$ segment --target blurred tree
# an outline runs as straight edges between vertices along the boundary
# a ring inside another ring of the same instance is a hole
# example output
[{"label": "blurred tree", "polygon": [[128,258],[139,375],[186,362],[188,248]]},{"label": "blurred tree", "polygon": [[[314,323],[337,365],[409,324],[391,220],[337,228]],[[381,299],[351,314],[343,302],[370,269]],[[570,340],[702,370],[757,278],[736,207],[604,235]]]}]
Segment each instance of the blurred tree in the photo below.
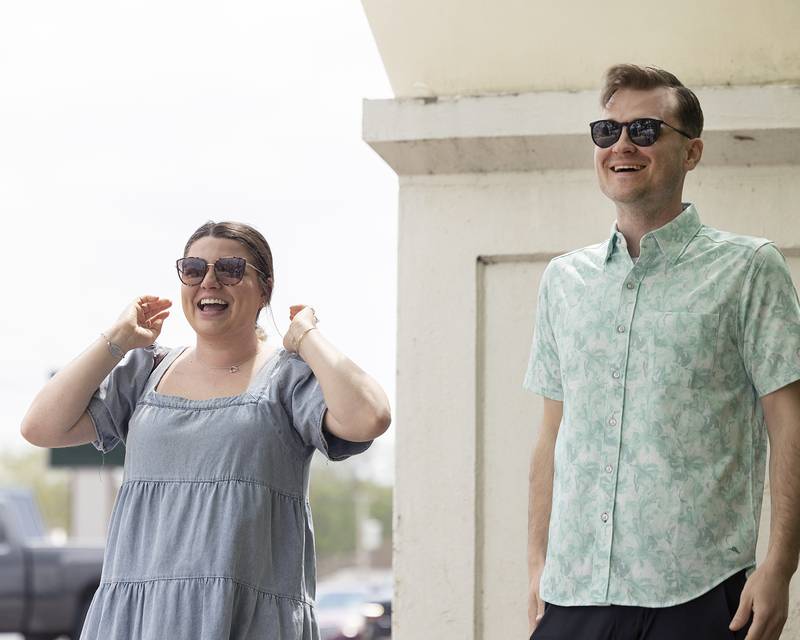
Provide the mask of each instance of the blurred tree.
[{"label": "blurred tree", "polygon": [[34,449],[29,451],[0,453],[0,484],[7,486],[27,487],[33,491],[40,508],[47,527],[51,530],[57,528],[70,531],[70,497],[68,472],[51,470],[48,466],[48,451],[44,449]]},{"label": "blurred tree", "polygon": [[353,497],[354,480],[337,472],[331,467],[317,467],[312,471],[309,497],[313,515],[317,555],[321,557],[353,552],[356,546],[355,529],[355,513]]},{"label": "blurred tree", "polygon": [[374,483],[367,483],[367,490],[370,497],[370,505],[369,516],[381,522],[383,529],[383,537],[391,542],[392,526],[393,498],[393,491],[392,487],[387,486]]},{"label": "blurred tree", "polygon": [[310,501],[313,514],[317,554],[320,559],[333,556],[351,555],[356,551],[355,495],[359,483],[369,498],[369,517],[379,520],[382,524],[384,538],[391,538],[392,526],[392,488],[369,481],[357,479],[352,470],[343,464],[320,464],[314,466],[311,476]]}]

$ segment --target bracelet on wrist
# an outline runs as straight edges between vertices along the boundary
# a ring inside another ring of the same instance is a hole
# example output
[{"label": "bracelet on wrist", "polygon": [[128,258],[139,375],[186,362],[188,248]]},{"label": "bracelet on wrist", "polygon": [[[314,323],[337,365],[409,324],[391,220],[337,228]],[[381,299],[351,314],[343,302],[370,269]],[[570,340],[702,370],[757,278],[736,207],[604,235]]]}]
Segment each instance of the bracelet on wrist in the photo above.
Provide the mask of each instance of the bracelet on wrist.
[{"label": "bracelet on wrist", "polygon": [[295,350],[298,354],[299,355],[300,346],[302,341],[310,331],[317,329],[317,327],[316,326],[312,326],[305,330],[299,337],[296,342],[296,345]]},{"label": "bracelet on wrist", "polygon": [[120,360],[124,358],[125,353],[121,346],[111,341],[105,334],[101,332],[100,336],[106,341],[108,350],[110,354]]}]

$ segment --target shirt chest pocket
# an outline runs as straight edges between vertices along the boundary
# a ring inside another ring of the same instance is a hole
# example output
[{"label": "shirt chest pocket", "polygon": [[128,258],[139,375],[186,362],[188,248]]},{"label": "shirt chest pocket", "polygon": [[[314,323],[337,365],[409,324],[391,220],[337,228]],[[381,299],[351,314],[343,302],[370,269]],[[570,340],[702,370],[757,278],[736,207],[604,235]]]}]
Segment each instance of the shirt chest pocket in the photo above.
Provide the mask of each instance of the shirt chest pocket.
[{"label": "shirt chest pocket", "polygon": [[676,385],[696,388],[710,384],[715,366],[715,359],[719,321],[719,313],[697,313],[667,312],[651,315],[650,323],[648,358],[648,370],[651,381],[659,385]]}]

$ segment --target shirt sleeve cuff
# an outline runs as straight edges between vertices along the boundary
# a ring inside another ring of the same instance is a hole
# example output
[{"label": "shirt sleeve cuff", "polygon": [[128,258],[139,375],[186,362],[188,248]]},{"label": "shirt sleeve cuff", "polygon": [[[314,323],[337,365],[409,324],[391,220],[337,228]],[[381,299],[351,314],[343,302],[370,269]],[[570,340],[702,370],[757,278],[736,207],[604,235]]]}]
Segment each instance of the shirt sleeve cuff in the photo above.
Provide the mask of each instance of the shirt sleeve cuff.
[{"label": "shirt sleeve cuff", "polygon": [[526,377],[523,383],[523,388],[536,394],[555,400],[563,402],[563,393],[562,389],[542,384],[539,382]]},{"label": "shirt sleeve cuff", "polygon": [[782,388],[796,381],[800,380],[800,371],[793,371],[795,372],[790,372],[781,377],[777,377],[765,385],[759,385],[756,389],[759,399]]},{"label": "shirt sleeve cuff", "polygon": [[327,412],[327,408],[323,406],[319,422],[317,424],[320,445],[319,449],[330,461],[340,461],[364,452],[370,447],[373,441],[357,442],[350,441],[339,437],[326,430],[324,426],[324,417]]},{"label": "shirt sleeve cuff", "polygon": [[103,453],[107,453],[114,449],[119,442],[119,438],[113,435],[114,427],[107,410],[102,401],[96,398],[92,398],[87,408],[87,412],[93,423],[96,435],[96,439],[91,444],[99,451]]}]

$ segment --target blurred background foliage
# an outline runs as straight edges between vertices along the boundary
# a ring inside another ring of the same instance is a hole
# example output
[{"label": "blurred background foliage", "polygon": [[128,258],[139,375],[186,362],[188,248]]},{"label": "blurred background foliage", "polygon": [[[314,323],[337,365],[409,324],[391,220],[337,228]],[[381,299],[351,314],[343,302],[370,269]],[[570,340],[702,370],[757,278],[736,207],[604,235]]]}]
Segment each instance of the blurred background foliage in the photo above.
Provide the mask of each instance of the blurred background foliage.
[{"label": "blurred background foliage", "polygon": [[33,491],[44,519],[49,530],[60,529],[65,532],[70,531],[70,484],[68,471],[50,469],[48,465],[48,451],[44,449],[33,449],[23,452],[0,452],[0,486],[27,487]]},{"label": "blurred background foliage", "polygon": [[367,505],[367,516],[379,521],[382,527],[384,543],[391,546],[392,516],[392,488],[369,481],[358,479],[352,469],[340,463],[334,464],[323,463],[313,467],[311,475],[310,500],[312,510],[318,556],[339,555],[356,551],[356,494],[360,491],[364,492]]}]

